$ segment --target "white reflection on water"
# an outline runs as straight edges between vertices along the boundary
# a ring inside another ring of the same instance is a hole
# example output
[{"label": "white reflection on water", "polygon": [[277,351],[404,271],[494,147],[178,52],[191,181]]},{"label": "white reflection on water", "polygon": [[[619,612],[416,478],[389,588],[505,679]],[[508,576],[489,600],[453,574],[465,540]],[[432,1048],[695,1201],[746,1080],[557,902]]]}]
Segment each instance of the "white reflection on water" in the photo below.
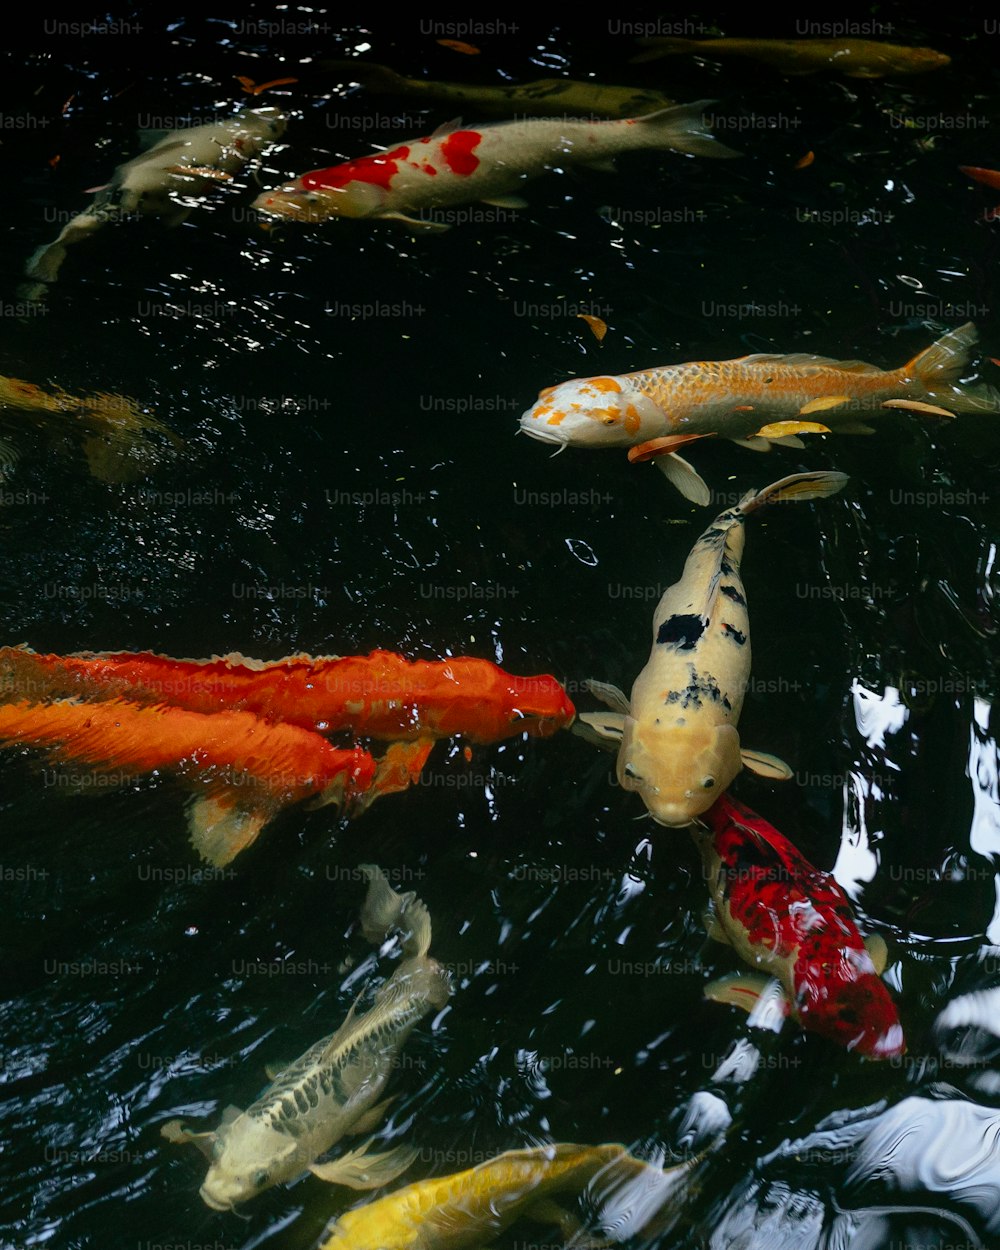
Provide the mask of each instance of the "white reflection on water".
[{"label": "white reflection on water", "polygon": [[[866,798],[882,799],[881,788],[871,779],[886,770],[897,768],[887,756],[886,737],[900,731],[909,716],[908,709],[901,704],[899,690],[887,686],[881,696],[855,680],[851,687],[857,728],[863,737],[868,758],[864,769],[851,772],[845,783],[843,821],[840,850],[832,874],[850,898],[857,901],[864,884],[873,880],[880,860],[875,845],[880,835],[869,830]],[[853,790],[855,802],[849,803],[849,790]],[[852,827],[852,816],[856,814],[857,828]]]}]

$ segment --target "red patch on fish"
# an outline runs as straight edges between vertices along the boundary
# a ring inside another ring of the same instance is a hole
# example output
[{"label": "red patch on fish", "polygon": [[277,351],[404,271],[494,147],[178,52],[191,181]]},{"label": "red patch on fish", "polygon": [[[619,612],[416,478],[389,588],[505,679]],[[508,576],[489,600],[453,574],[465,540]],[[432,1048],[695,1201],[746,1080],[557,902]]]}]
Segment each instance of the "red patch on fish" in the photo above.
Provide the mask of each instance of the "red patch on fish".
[{"label": "red patch on fish", "polygon": [[388,191],[392,180],[398,172],[399,162],[408,159],[410,152],[409,146],[402,146],[387,152],[362,158],[324,169],[311,171],[301,176],[300,182],[303,189],[335,189],[342,188],[354,181],[369,183]]},{"label": "red patch on fish", "polygon": [[448,168],[457,175],[464,176],[471,175],[478,167],[481,161],[472,152],[482,141],[482,133],[469,130],[459,130],[447,136],[441,144],[441,155]]}]

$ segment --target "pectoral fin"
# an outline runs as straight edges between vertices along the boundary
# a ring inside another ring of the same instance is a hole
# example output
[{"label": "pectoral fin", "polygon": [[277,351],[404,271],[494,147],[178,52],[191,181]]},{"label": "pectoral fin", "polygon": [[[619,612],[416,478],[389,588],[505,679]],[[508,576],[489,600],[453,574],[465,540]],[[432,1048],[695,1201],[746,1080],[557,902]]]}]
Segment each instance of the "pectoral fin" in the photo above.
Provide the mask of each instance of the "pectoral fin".
[{"label": "pectoral fin", "polygon": [[193,800],[188,808],[188,827],[192,844],[201,857],[217,868],[226,866],[241,852],[254,842],[271,815],[259,810],[245,809],[216,797],[206,796]]},{"label": "pectoral fin", "polygon": [[873,427],[858,421],[850,421],[852,422],[837,423],[837,434],[870,435],[875,433]]},{"label": "pectoral fin", "polygon": [[805,404],[799,411],[799,415],[803,416],[818,412],[826,411],[852,403],[852,397],[848,395],[831,396],[819,397]]},{"label": "pectoral fin", "polygon": [[630,448],[628,452],[628,458],[630,462],[635,463],[647,462],[672,453],[679,447],[690,442],[715,435],[709,434],[685,434],[666,436],[646,441]]},{"label": "pectoral fin", "polygon": [[377,1188],[394,1180],[413,1163],[419,1154],[418,1148],[402,1146],[381,1154],[368,1154],[369,1143],[328,1163],[310,1165],[309,1170],[320,1179],[333,1184],[338,1184],[357,1190],[367,1190]]},{"label": "pectoral fin", "polygon": [[784,447],[798,449],[804,449],[805,444],[800,438],[795,435],[790,434],[771,438],[770,441],[773,445],[778,445]]},{"label": "pectoral fin", "polygon": [[379,220],[393,220],[401,222],[415,232],[440,233],[447,231],[451,228],[450,224],[443,222],[416,219],[403,213],[391,211],[374,214]]},{"label": "pectoral fin", "polygon": [[630,703],[629,699],[620,688],[610,683],[601,682],[594,679],[586,679],[584,683],[587,690],[596,698],[612,710],[626,715],[630,714]]},{"label": "pectoral fin", "polygon": [[779,1032],[790,1010],[790,1005],[780,985],[775,978],[760,974],[735,973],[727,975],[708,984],[705,989],[705,997],[713,1001],[739,1007],[747,1012],[753,1026]]},{"label": "pectoral fin", "polygon": [[528,201],[522,197],[515,195],[507,195],[484,198],[481,202],[497,207],[511,209],[524,209],[529,206]]},{"label": "pectoral fin", "polygon": [[734,438],[730,440],[735,444],[752,451],[759,452],[768,452],[772,450],[772,444],[769,439],[756,435],[751,435],[745,438]]},{"label": "pectoral fin", "polygon": [[774,439],[804,434],[831,433],[829,427],[817,422],[793,420],[765,424],[758,432],[758,436]]},{"label": "pectoral fin", "polygon": [[558,1229],[558,1239],[577,1250],[603,1250],[617,1244],[614,1240],[604,1237],[595,1237],[587,1232],[585,1226],[575,1214],[550,1198],[543,1198],[526,1207],[523,1212],[524,1218],[546,1225],[555,1225]]},{"label": "pectoral fin", "polygon": [[368,790],[354,798],[351,807],[352,818],[360,815],[378,798],[387,794],[403,792],[418,782],[423,768],[435,744],[433,736],[410,741],[391,742],[382,758],[378,760],[375,776]]},{"label": "pectoral fin", "polygon": [[888,958],[888,948],[884,939],[879,934],[872,934],[864,939],[864,944],[871,958],[877,975],[881,976],[887,966]]},{"label": "pectoral fin", "polygon": [[709,505],[711,498],[711,493],[705,481],[690,464],[677,454],[670,454],[656,459],[656,463],[672,485],[689,501],[701,506]]},{"label": "pectoral fin", "polygon": [[956,414],[943,408],[919,401],[904,399],[892,399],[883,402],[882,407],[892,409],[903,409],[928,415],[937,416],[948,419],[954,419]]},{"label": "pectoral fin", "polygon": [[703,914],[703,922],[707,935],[710,939],[726,945],[731,945],[730,938],[720,923],[717,914],[709,907]]},{"label": "pectoral fin", "polygon": [[194,1133],[184,1129],[181,1120],[172,1120],[161,1127],[161,1136],[172,1144],[193,1144],[207,1159],[212,1160],[217,1135],[213,1132]]},{"label": "pectoral fin", "polygon": [[792,770],[784,761],[773,755],[742,748],[741,757],[744,767],[757,775],[772,780],[788,780],[794,775]]},{"label": "pectoral fin", "polygon": [[270,1081],[276,1081],[289,1066],[292,1061],[281,1061],[274,1064],[265,1065],[264,1070],[265,1074]]},{"label": "pectoral fin", "polygon": [[624,715],[607,712],[578,714],[571,727],[571,732],[592,744],[611,751],[618,751],[624,735]]}]

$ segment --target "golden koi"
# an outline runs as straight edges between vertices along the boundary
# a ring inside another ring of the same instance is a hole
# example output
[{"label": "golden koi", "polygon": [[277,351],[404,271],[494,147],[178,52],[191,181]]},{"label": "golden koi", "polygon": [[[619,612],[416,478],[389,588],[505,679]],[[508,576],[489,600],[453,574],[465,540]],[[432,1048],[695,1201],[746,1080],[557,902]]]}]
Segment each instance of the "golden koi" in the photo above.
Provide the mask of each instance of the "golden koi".
[{"label": "golden koi", "polygon": [[[169,442],[175,451],[183,447],[183,440],[127,396],[99,392],[77,398],[56,386],[48,390],[20,379],[0,376],[0,415],[8,411],[27,412],[57,420],[44,422],[60,430],[67,425],[80,431],[83,436],[82,448],[93,476],[105,482],[127,482],[135,480],[155,466],[163,451],[149,435],[154,434]],[[11,448],[11,458],[17,457]]]},{"label": "golden koi", "polygon": [[463,1250],[490,1242],[521,1217],[558,1225],[566,1237],[576,1236],[581,1227],[573,1215],[555,1203],[555,1197],[576,1197],[602,1173],[631,1184],[656,1185],[655,1214],[670,1206],[676,1207],[685,1195],[698,1161],[694,1160],[663,1170],[635,1158],[620,1144],[586,1146],[566,1143],[506,1152],[471,1169],[451,1175],[420,1181],[339,1216],[328,1230],[318,1250]]},{"label": "golden koi", "polygon": [[988,384],[961,385],[978,332],[971,321],[948,333],[898,369],[886,371],[860,361],[843,361],[805,354],[757,354],[725,361],[699,361],[655,367],[633,373],[571,380],[542,390],[535,404],[520,417],[520,430],[561,450],[568,446],[630,448],[630,460],[653,459],[685,498],[700,504],[709,503],[710,489],[694,468],[675,452],[681,444],[714,434],[754,450],[766,451],[775,443],[802,447],[798,434],[824,432],[869,434],[873,428],[858,421],[861,414],[871,416],[886,408],[905,408],[942,415],[1000,410],[1000,392]]},{"label": "golden koi", "polygon": [[573,728],[582,736],[610,742],[618,748],[617,775],[621,788],[638,792],[655,821],[669,827],[685,826],[707,809],[725,791],[744,766],[766,778],[787,779],[792,771],[776,757],[741,748],[737,726],[750,674],[751,653],[747,602],[740,574],[745,517],[770,504],[824,498],[839,491],[849,479],[840,472],[794,474],[744,498],[739,505],[722,512],[694,544],[680,580],[666,590],[654,612],[652,649],[647,663],[634,682],[630,699],[614,686],[593,682],[590,689],[614,710],[614,714],[583,714]]},{"label": "golden koi", "polygon": [[928,47],[899,45],[872,40],[845,38],[792,39],[788,40],[720,37],[700,40],[677,37],[652,37],[639,41],[649,49],[632,59],[638,63],[673,55],[687,54],[712,58],[741,57],[756,60],[790,75],[806,75],[829,69],[854,78],[876,78],[924,73],[950,65],[951,58]]},{"label": "golden koi", "polygon": [[478,85],[409,78],[383,65],[353,59],[320,61],[321,69],[342,72],[344,82],[359,83],[371,94],[404,97],[436,104],[452,104],[476,115],[496,117],[565,117],[623,119],[652,113],[673,106],[676,102],[657,90],[559,78],[545,79],[514,85]]},{"label": "golden koi", "polygon": [[340,1029],[318,1042],[277,1074],[265,1093],[244,1112],[228,1107],[218,1130],[211,1133],[190,1133],[176,1120],[162,1126],[161,1133],[169,1142],[195,1144],[211,1162],[200,1193],[207,1206],[226,1211],[279,1183],[291,1181],[307,1170],[325,1181],[358,1189],[376,1188],[396,1178],[415,1159],[417,1151],[401,1146],[381,1154],[369,1154],[370,1142],[327,1164],[314,1162],[345,1135],[375,1131],[392,1100],[380,1100],[408,1036],[430,1010],[444,1006],[450,994],[449,974],[428,955],[432,925],[425,905],[412,894],[398,895],[375,865],[361,865],[370,882],[362,914],[362,929],[372,942],[381,942],[392,927],[408,930],[401,946],[406,958],[378,993],[370,1010],[357,1017],[358,998]]}]

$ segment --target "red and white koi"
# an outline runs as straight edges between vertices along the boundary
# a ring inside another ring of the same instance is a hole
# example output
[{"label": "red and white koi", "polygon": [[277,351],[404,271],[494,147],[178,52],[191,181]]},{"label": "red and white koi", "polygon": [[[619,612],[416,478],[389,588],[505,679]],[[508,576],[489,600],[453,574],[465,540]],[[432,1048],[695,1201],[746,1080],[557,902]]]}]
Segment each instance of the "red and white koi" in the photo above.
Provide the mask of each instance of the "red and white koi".
[{"label": "red and white koi", "polygon": [[776,978],[783,992],[783,1009],[803,1027],[869,1059],[891,1059],[905,1053],[905,1041],[898,1013],[880,976],[886,957],[882,939],[862,940],[848,900],[833,876],[814,867],[793,844],[761,816],[724,794],[691,830],[702,857],[713,906],[709,935],[730,945],[744,961],[759,971],[756,975],[738,974],[710,983],[706,997],[752,1011],[766,991],[770,978]]},{"label": "red and white koi", "polygon": [[758,354],[725,361],[698,361],[656,367],[628,374],[576,379],[543,389],[534,405],[520,417],[520,430],[561,450],[568,446],[628,448],[631,461],[654,459],[674,486],[693,503],[708,504],[710,489],[692,466],[675,453],[678,446],[708,436],[724,437],[752,450],[768,451],[773,443],[803,446],[797,435],[808,433],[872,434],[872,428],[859,420],[859,415],[874,415],[884,408],[901,408],[948,418],[957,412],[1000,411],[1000,392],[988,385],[961,385],[978,332],[970,322],[945,335],[898,369],[886,371],[860,361],[842,361],[805,354]]},{"label": "red and white koi", "polygon": [[447,230],[446,214],[434,211],[476,201],[508,208],[526,207],[518,193],[524,182],[554,168],[574,165],[614,171],[613,158],[621,153],[646,149],[669,149],[689,154],[719,158],[739,155],[718,142],[706,128],[704,114],[711,101],[704,100],[622,120],[571,120],[529,119],[464,128],[457,121],[441,127],[432,134],[382,152],[304,174],[282,187],[262,193],[253,204],[262,213],[287,220],[317,222],[336,217],[397,220],[416,230]]}]

